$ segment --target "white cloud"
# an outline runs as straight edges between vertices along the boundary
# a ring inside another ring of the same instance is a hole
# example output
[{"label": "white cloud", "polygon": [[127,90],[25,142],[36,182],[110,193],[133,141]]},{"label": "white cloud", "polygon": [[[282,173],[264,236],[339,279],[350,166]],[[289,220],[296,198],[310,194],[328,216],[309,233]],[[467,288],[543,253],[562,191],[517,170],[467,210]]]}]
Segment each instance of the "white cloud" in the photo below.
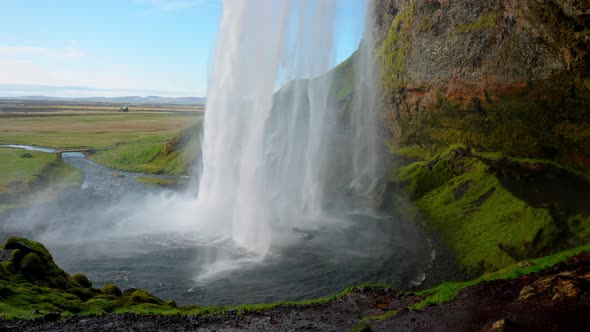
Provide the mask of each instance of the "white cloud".
[{"label": "white cloud", "polygon": [[151,5],[153,8],[142,12],[142,14],[155,14],[160,12],[164,12],[195,7],[203,3],[205,0],[136,0],[136,2],[142,4]]},{"label": "white cloud", "polygon": [[69,47],[58,49],[51,49],[42,47],[22,46],[6,46],[0,45],[0,56],[7,57],[37,56],[47,57],[51,58],[62,59],[80,59],[85,57],[84,52],[80,49],[76,47]]},{"label": "white cloud", "polygon": [[174,89],[173,85],[162,85],[162,79],[154,79],[148,75],[135,72],[130,66],[122,64],[107,66],[99,66],[102,68],[72,68],[68,66],[42,67],[32,61],[8,58],[0,58],[0,85],[47,86],[65,86],[88,87],[88,92],[82,89],[78,92],[89,96],[112,95],[106,91],[116,91],[116,94],[123,95],[134,94],[134,91],[152,91],[152,94],[171,95],[195,95],[196,92],[182,92],[171,91],[167,88]]}]

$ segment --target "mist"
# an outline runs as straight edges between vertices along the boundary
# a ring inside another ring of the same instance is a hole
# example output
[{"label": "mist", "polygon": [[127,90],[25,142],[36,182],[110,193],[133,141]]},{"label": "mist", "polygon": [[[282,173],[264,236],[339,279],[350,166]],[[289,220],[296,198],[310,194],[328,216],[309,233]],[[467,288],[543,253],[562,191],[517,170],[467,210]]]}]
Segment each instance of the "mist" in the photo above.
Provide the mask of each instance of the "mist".
[{"label": "mist", "polygon": [[[112,282],[128,287],[145,288],[160,296],[174,298],[181,303],[229,304],[303,298],[331,294],[360,281],[385,281],[408,287],[422,281],[433,250],[415,224],[372,209],[371,199],[379,185],[387,162],[384,158],[379,125],[379,90],[375,80],[372,28],[372,19],[366,19],[366,32],[358,51],[338,68],[334,60],[334,23],[337,8],[336,1],[229,1],[225,2],[207,96],[201,159],[197,161],[191,187],[183,192],[152,189],[137,184],[132,173],[121,172],[123,177],[111,177],[111,170],[91,162],[82,155],[62,155],[66,162],[84,172],[85,178],[81,188],[70,189],[56,195],[53,190],[36,193],[29,207],[15,210],[5,216],[0,231],[5,234],[21,234],[42,242],[54,253],[56,262],[68,271],[84,273],[101,284]],[[343,92],[350,83],[352,92]]]}]

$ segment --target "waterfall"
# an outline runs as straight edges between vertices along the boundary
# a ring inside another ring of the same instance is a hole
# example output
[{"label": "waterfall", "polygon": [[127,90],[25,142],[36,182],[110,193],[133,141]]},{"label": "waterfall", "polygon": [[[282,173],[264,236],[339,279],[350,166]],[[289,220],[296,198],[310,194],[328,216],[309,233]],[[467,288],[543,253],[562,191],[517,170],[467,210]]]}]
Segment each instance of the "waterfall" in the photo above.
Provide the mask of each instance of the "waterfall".
[{"label": "waterfall", "polygon": [[[225,234],[229,234],[235,243],[263,254],[269,249],[273,235],[273,226],[279,225],[290,227],[310,224],[322,216],[334,190],[334,176],[342,175],[342,180],[351,182],[352,177],[366,181],[368,169],[363,163],[369,160],[366,139],[373,134],[366,132],[373,122],[363,118],[365,104],[373,104],[372,75],[354,75],[364,81],[353,85],[368,96],[356,98],[351,108],[356,110],[348,125],[342,123],[340,106],[335,100],[333,88],[334,41],[337,1],[237,0],[225,0],[212,71],[208,89],[204,131],[201,178],[197,203],[199,216]],[[359,68],[364,71],[365,64],[372,72],[371,59],[363,59]],[[341,145],[352,143],[353,147]]]},{"label": "waterfall", "polygon": [[351,186],[357,193],[370,194],[379,179],[385,172],[383,161],[383,144],[381,140],[379,118],[379,107],[380,87],[377,83],[377,74],[375,64],[375,60],[374,19],[374,2],[370,1],[367,5],[365,20],[365,32],[363,36],[363,41],[357,52],[354,64],[354,89],[351,110],[351,127],[353,131],[352,140],[352,156],[353,178]]}]

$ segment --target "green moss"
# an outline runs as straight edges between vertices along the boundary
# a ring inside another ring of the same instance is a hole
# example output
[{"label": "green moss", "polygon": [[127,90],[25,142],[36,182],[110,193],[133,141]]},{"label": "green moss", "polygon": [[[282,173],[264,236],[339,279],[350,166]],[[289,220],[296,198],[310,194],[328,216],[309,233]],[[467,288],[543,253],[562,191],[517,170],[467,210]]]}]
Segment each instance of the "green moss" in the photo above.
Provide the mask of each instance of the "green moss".
[{"label": "green moss", "polygon": [[510,95],[490,96],[490,101],[482,102],[476,100],[467,104],[461,101],[452,101],[445,97],[439,95],[436,103],[426,106],[411,117],[398,117],[396,135],[399,139],[394,146],[422,146],[436,151],[453,144],[462,144],[475,147],[480,151],[499,153],[511,158],[534,158],[552,161],[575,168],[590,169],[590,163],[586,161],[590,156],[590,111],[586,106],[590,101],[590,91],[577,91],[574,97],[571,91],[576,87],[566,83],[567,78],[555,77],[549,82],[532,84],[525,92]]},{"label": "green moss", "polygon": [[434,288],[418,292],[418,295],[425,296],[425,299],[413,306],[414,309],[420,309],[429,305],[438,304],[452,300],[461,290],[485,281],[504,279],[510,279],[517,278],[521,276],[541,271],[558,263],[564,261],[568,258],[582,252],[590,250],[590,243],[564,251],[552,255],[530,260],[531,264],[524,265],[517,263],[492,273],[488,273],[476,279],[464,282],[449,282],[439,285]]},{"label": "green moss", "polygon": [[80,299],[84,301],[86,301],[93,298],[96,294],[90,290],[86,288],[78,287],[74,287],[67,289],[67,293],[74,295]]},{"label": "green moss", "polygon": [[421,32],[427,32],[432,31],[432,30],[434,26],[433,18],[433,14],[430,14],[425,16],[424,17],[418,26],[418,30]]},{"label": "green moss", "polygon": [[469,33],[477,30],[488,29],[493,28],[500,20],[503,16],[503,11],[494,11],[478,16],[478,19],[472,22],[468,22],[459,24],[455,27],[455,31],[461,33]]},{"label": "green moss", "polygon": [[[56,287],[64,289],[70,287],[66,273],[54,263],[53,258],[47,249],[40,243],[26,239],[17,237],[12,237],[7,240],[4,245],[4,249],[13,249],[12,257],[9,261],[7,266],[11,272],[17,276],[23,277],[29,280],[44,284],[52,287]],[[24,258],[29,257],[26,263]]]},{"label": "green moss", "polygon": [[134,290],[129,296],[131,303],[137,304],[148,303],[162,305],[163,301],[154,296],[148,292],[144,290],[138,289],[139,290]]},{"label": "green moss", "polygon": [[414,160],[428,160],[433,158],[436,154],[437,150],[437,146],[429,146],[414,144],[404,146],[400,146],[392,143],[393,142],[388,142],[388,147],[389,151],[392,155],[409,159]]},{"label": "green moss", "polygon": [[39,277],[43,277],[46,273],[46,267],[41,260],[37,254],[32,252],[25,255],[22,260],[20,264],[20,272],[28,276]]},{"label": "green moss", "polygon": [[92,286],[92,282],[84,275],[79,273],[71,276],[69,278],[70,283],[77,285],[82,288],[91,288]]},{"label": "green moss", "polygon": [[407,70],[406,59],[410,50],[410,35],[415,5],[415,1],[411,1],[406,10],[397,14],[393,22],[386,38],[377,53],[378,59],[380,60],[382,71],[381,75],[384,91],[396,91],[406,86],[406,72]]},{"label": "green moss", "polygon": [[123,295],[122,292],[116,285],[112,284],[106,284],[103,288],[102,290],[104,294],[107,294],[116,297],[120,297]]},{"label": "green moss", "polygon": [[144,176],[136,177],[136,180],[147,185],[152,186],[174,189],[178,188],[178,189],[186,187],[189,181],[185,178],[157,178]]},{"label": "green moss", "polygon": [[80,305],[81,314],[99,315],[114,312],[115,308],[111,302],[107,299],[98,298],[94,298],[85,302]]},{"label": "green moss", "polygon": [[358,55],[359,50],[357,50],[348,58],[331,71],[332,79],[331,93],[335,98],[340,110],[347,110],[353,93],[354,85],[354,65]]},{"label": "green moss", "polygon": [[555,218],[550,210],[543,208],[533,208],[505,189],[489,166],[477,157],[475,153],[463,147],[454,147],[429,161],[417,162],[400,169],[393,175],[392,181],[402,187],[414,200],[427,221],[427,227],[432,228],[453,251],[460,267],[471,273],[495,270],[509,265],[520,260],[545,254],[567,246],[578,245],[590,240],[590,218],[583,216],[573,217],[565,227],[561,221]]}]

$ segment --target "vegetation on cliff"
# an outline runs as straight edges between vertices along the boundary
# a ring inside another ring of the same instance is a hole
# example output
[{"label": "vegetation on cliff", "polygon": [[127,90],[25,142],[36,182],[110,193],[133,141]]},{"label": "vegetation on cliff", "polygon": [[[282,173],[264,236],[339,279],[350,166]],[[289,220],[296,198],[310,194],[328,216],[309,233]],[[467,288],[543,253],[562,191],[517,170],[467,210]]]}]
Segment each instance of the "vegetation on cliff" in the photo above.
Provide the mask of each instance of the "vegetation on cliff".
[{"label": "vegetation on cliff", "polygon": [[590,241],[590,212],[580,200],[590,197],[590,134],[590,23],[587,19],[590,3],[559,0],[546,2],[532,1],[484,1],[378,0],[375,8],[379,63],[382,71],[384,125],[391,130],[386,140],[393,155],[404,160],[392,168],[385,185],[377,195],[376,202],[384,208],[394,206],[399,189],[413,199],[425,218],[425,227],[434,231],[453,251],[460,266],[469,274],[499,269],[526,258],[537,257]]},{"label": "vegetation on cliff", "polygon": [[545,2],[531,1],[479,2],[469,1],[381,0],[376,8],[378,35],[382,40],[379,50],[379,62],[382,68],[382,80],[385,94],[384,117],[396,144],[434,145],[443,148],[453,144],[466,144],[484,151],[501,152],[510,156],[548,159],[582,169],[590,169],[590,122],[590,91],[588,85],[590,74],[590,22],[586,19],[590,4],[586,2],[556,1]]}]

